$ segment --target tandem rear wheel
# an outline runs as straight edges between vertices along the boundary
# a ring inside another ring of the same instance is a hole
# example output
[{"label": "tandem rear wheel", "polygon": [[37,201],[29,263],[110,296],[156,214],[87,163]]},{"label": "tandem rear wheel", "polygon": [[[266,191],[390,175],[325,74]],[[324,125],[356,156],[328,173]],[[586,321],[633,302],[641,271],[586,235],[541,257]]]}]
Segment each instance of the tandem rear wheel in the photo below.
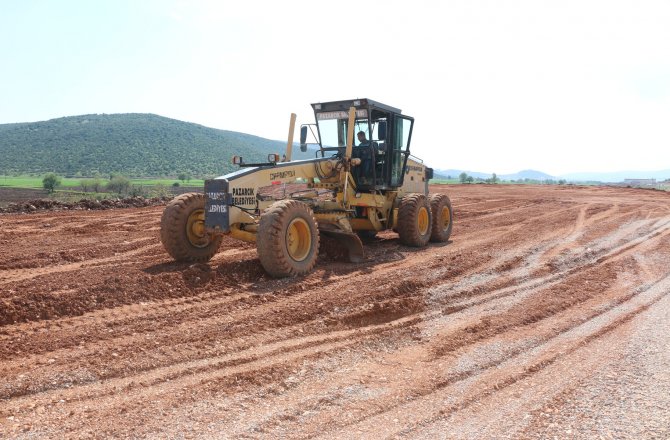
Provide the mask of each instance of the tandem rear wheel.
[{"label": "tandem rear wheel", "polygon": [[414,193],[403,197],[400,201],[398,214],[397,229],[401,243],[408,246],[421,247],[425,246],[431,238],[432,227],[433,223],[430,203],[424,194]]},{"label": "tandem rear wheel", "polygon": [[453,213],[451,203],[449,197],[445,194],[432,194],[429,199],[430,203],[432,217],[433,221],[430,241],[435,242],[447,242],[452,232],[453,220]]}]

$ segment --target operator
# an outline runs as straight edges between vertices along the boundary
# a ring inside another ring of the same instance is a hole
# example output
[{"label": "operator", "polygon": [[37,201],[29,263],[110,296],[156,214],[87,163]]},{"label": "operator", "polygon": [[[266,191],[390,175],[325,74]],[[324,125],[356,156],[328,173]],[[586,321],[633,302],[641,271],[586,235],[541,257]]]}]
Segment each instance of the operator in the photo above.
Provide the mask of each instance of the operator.
[{"label": "operator", "polygon": [[358,139],[359,143],[359,147],[369,147],[370,145],[369,141],[367,140],[366,135],[364,131],[359,131],[357,134]]},{"label": "operator", "polygon": [[357,157],[360,157],[361,161],[359,172],[360,180],[363,181],[368,181],[372,179],[372,172],[371,168],[373,161],[372,155],[370,149],[370,142],[366,137],[366,133],[363,131],[358,131],[357,136],[359,143],[356,154]]}]

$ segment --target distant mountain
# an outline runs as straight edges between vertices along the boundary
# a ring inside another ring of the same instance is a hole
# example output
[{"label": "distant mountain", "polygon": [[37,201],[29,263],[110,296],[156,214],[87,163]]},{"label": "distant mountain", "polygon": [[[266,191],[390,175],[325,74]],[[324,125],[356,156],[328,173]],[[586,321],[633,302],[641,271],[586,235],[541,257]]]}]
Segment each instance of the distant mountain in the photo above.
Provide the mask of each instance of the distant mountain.
[{"label": "distant mountain", "polygon": [[670,169],[664,169],[666,170],[652,171],[630,171],[608,172],[590,172],[572,173],[561,175],[560,178],[572,181],[588,181],[611,182],[622,182],[626,179],[650,179],[654,178],[658,181],[670,179]]},{"label": "distant mountain", "polygon": [[[65,117],[41,122],[9,124],[0,124],[0,174],[23,173],[44,173],[50,171],[65,175],[80,173],[85,176],[114,172],[132,176],[174,176],[182,172],[189,172],[195,177],[218,176],[238,168],[230,162],[233,155],[243,156],[245,162],[265,161],[269,153],[284,154],[286,143],[237,132],[221,130],[150,114],[95,114],[89,115]],[[314,152],[301,153],[296,145],[293,159],[314,157]]]},{"label": "distant mountain", "polygon": [[502,179],[507,180],[532,179],[530,180],[556,180],[557,178],[546,173],[540,171],[532,170],[523,170],[513,174],[506,174],[498,176]]},{"label": "distant mountain", "polygon": [[[562,179],[573,182],[594,182],[613,183],[622,182],[626,179],[655,179],[659,182],[670,178],[670,169],[655,171],[629,171],[607,172],[592,172],[570,173],[557,176],[553,176],[543,172],[534,170],[523,170],[516,173],[497,175],[500,180],[520,180],[527,179],[539,181],[554,180],[558,180]],[[457,179],[462,172],[475,178],[486,179],[490,178],[493,174],[453,169],[448,169],[440,170],[436,169],[434,174]]]}]

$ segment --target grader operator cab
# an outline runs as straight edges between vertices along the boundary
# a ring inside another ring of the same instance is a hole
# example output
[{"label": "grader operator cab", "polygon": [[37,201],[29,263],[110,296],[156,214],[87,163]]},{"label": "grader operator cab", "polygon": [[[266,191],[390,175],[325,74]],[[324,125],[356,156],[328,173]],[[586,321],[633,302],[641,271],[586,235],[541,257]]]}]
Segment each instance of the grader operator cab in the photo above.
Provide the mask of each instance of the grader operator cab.
[{"label": "grader operator cab", "polygon": [[235,156],[232,162],[240,166],[239,170],[205,182],[205,194],[189,193],[177,197],[165,208],[161,222],[161,240],[168,253],[178,261],[202,262],[211,259],[217,251],[224,235],[256,244],[260,262],[268,273],[276,277],[304,274],[312,270],[317,260],[321,233],[335,238],[347,248],[350,261],[359,263],[363,258],[363,247],[360,237],[369,237],[383,230],[391,229],[397,232],[401,243],[411,246],[425,246],[429,241],[446,242],[451,234],[453,217],[450,199],[444,194],[428,195],[428,183],[433,171],[409,153],[414,119],[402,114],[400,110],[369,99],[357,99],[313,104],[316,123],[303,125],[300,131],[301,151],[307,151],[308,141],[318,147],[313,159],[291,161],[295,118],[292,113],[286,152],[282,161],[277,153],[269,155],[268,162],[246,164],[241,157]]}]

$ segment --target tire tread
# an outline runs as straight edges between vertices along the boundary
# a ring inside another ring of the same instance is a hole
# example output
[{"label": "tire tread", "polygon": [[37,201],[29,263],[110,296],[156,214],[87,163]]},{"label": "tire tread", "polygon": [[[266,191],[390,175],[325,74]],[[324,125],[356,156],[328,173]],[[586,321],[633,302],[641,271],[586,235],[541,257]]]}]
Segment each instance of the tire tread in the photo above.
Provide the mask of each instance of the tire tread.
[{"label": "tire tread", "polygon": [[[446,242],[448,241],[452,231],[453,221],[453,213],[451,203],[449,197],[445,194],[433,194],[430,198],[430,203],[433,221],[432,230],[430,240],[433,242]],[[446,230],[442,228],[443,220],[441,216],[443,208],[445,205],[449,207],[450,217],[450,221],[449,226]]]},{"label": "tire tread", "polygon": [[[401,199],[398,214],[398,222],[397,226],[400,242],[406,246],[420,247],[424,246],[428,243],[432,229],[433,220],[430,206],[425,195],[420,193],[413,193],[405,196]],[[429,226],[426,234],[421,235],[418,228],[417,220],[421,206],[426,208],[429,214]]]},{"label": "tire tread", "polygon": [[217,252],[222,240],[222,236],[218,235],[214,236],[210,241],[209,245],[203,248],[198,248],[191,245],[188,239],[185,228],[189,215],[195,210],[200,209],[204,209],[205,203],[205,198],[204,194],[198,193],[185,193],[172,200],[166,207],[163,212],[161,219],[160,236],[162,244],[166,250],[176,261],[195,262],[205,262],[210,260]]},{"label": "tire tread", "polygon": [[[317,222],[311,209],[306,203],[295,200],[281,200],[272,204],[261,216],[257,238],[257,252],[262,265],[269,274],[275,277],[283,277],[299,275],[310,272],[316,264],[319,247],[319,236]],[[312,249],[305,260],[299,262],[293,261],[289,255],[285,245],[285,236],[289,223],[296,217],[301,217],[306,220],[309,225],[312,238]]]}]

